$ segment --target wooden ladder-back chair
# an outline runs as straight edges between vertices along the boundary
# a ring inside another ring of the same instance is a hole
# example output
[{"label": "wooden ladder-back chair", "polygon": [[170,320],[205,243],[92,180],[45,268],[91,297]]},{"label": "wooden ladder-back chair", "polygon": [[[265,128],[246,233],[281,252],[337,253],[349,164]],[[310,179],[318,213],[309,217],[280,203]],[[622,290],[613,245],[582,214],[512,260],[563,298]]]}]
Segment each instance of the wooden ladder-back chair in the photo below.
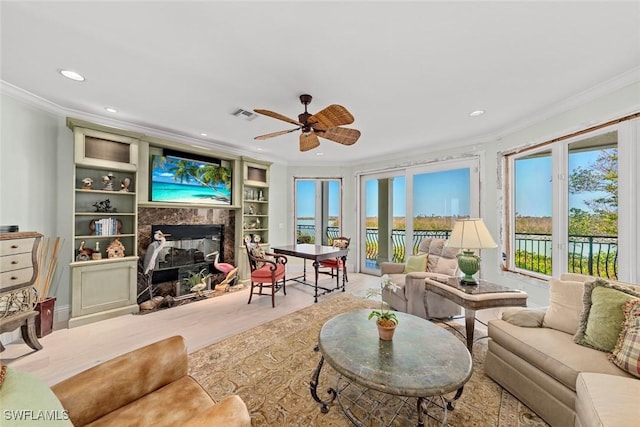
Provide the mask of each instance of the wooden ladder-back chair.
[{"label": "wooden ladder-back chair", "polygon": [[251,286],[248,304],[250,304],[254,294],[259,295],[268,295],[262,292],[265,288],[271,290],[272,307],[275,307],[275,295],[281,288],[285,296],[286,292],[285,284],[286,280],[286,268],[287,258],[282,255],[265,252],[259,244],[245,240],[245,245],[251,271]]},{"label": "wooden ladder-back chair", "polygon": [[[344,267],[342,259],[336,258],[330,258],[332,259],[320,260],[320,267],[324,267],[329,269],[329,271],[324,271],[323,274],[328,274],[332,277],[336,277],[341,269],[344,271],[345,279],[348,283],[348,278],[345,266]],[[351,238],[343,236],[340,236],[333,238],[331,245],[332,246],[344,249],[348,248]]]}]

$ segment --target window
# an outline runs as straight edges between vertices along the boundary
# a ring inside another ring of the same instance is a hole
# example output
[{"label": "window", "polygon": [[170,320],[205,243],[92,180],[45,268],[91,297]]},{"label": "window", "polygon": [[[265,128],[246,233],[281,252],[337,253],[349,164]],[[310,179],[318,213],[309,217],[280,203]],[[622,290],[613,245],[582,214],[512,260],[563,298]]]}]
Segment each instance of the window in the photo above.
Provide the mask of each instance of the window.
[{"label": "window", "polygon": [[[541,277],[558,276],[563,272],[578,273],[613,279],[619,279],[619,235],[624,234],[624,230],[634,231],[632,215],[627,215],[625,221],[620,221],[618,214],[619,203],[624,199],[619,190],[619,123],[586,132],[505,155],[505,167],[508,184],[506,197],[507,203],[506,216],[507,232],[505,244],[505,267],[509,270]],[[625,148],[633,139],[632,132],[625,132]],[[632,204],[626,199],[627,206]]]},{"label": "window", "polygon": [[469,158],[442,162],[437,162],[405,169],[391,170],[381,173],[360,176],[361,194],[361,230],[360,267],[362,272],[373,274],[379,273],[379,263],[384,261],[403,262],[407,256],[416,253],[420,242],[426,237],[448,238],[456,219],[479,215],[479,163],[477,158]]},{"label": "window", "polygon": [[295,219],[296,243],[330,244],[333,237],[341,236],[341,194],[342,182],[341,178],[329,179],[295,178],[295,203],[296,215]]}]

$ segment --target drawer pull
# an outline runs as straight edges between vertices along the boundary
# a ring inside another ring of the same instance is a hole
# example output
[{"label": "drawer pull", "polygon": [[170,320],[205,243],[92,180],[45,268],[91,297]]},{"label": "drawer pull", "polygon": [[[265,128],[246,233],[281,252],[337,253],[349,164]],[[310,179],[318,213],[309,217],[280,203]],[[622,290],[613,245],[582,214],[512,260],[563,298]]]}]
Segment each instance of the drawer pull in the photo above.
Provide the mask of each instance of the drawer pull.
[{"label": "drawer pull", "polygon": [[15,244],[13,244],[12,246],[11,244],[11,249],[15,249],[19,248],[19,246]]},{"label": "drawer pull", "polygon": [[14,260],[10,263],[13,265],[17,265],[19,262],[16,260]]},{"label": "drawer pull", "polygon": [[13,276],[12,275],[11,280],[16,280],[19,278],[15,276]]}]

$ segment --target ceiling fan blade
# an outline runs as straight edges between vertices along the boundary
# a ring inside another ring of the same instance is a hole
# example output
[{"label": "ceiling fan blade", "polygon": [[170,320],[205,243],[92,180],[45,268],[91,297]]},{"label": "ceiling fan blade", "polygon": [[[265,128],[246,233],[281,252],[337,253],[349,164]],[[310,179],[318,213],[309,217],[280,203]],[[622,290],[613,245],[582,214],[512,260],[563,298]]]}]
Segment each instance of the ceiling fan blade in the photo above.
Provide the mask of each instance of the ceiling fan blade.
[{"label": "ceiling fan blade", "polygon": [[289,130],[279,131],[255,137],[254,139],[259,140],[263,140],[274,137],[290,133],[296,131],[300,129],[300,127],[292,129]]},{"label": "ceiling fan blade", "polygon": [[359,130],[347,128],[339,127],[334,127],[323,131],[317,131],[318,136],[339,143],[343,145],[352,145],[356,143],[362,133]]},{"label": "ceiling fan blade", "polygon": [[354,118],[348,110],[344,107],[336,104],[333,104],[318,112],[312,115],[308,118],[307,123],[315,129],[324,130],[335,127],[350,124],[354,122]]},{"label": "ceiling fan blade", "polygon": [[300,135],[300,151],[303,152],[311,150],[318,147],[320,143],[317,136],[313,132],[306,135],[304,133]]},{"label": "ceiling fan blade", "polygon": [[254,112],[278,119],[292,124],[302,126],[302,123],[278,113],[269,110],[259,109],[254,109]]}]

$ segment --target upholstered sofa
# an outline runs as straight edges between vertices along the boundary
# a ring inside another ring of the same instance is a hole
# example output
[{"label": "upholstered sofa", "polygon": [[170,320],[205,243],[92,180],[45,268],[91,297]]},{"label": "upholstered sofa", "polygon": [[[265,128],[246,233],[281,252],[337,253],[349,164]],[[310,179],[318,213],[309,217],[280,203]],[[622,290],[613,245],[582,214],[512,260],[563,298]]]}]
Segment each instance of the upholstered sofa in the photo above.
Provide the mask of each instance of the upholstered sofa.
[{"label": "upholstered sofa", "polygon": [[[592,277],[574,274],[563,274],[560,279],[550,281],[550,306],[541,310],[522,308],[505,309],[501,320],[491,320],[488,324],[488,350],[484,366],[485,373],[528,406],[552,426],[574,426],[578,427],[605,426],[637,426],[640,421],[640,379],[619,367],[621,363],[614,364],[610,359],[611,352],[605,351],[599,340],[605,339],[616,344],[613,351],[614,355],[620,350],[621,336],[628,337],[632,329],[620,326],[620,316],[625,316],[619,305],[608,305],[603,297],[594,298],[596,285],[603,289],[617,289],[625,299],[633,299],[640,295],[640,286],[616,282],[605,283]],[[635,367],[628,364],[624,367],[638,370],[637,361]],[[607,322],[618,327],[615,331]]]},{"label": "upholstered sofa", "polygon": [[5,414],[16,414],[15,410],[30,411],[22,422],[11,415],[9,420],[3,418],[3,426],[28,425],[37,421],[36,416],[47,416],[49,422],[42,425],[107,426],[238,426],[250,426],[250,417],[245,404],[239,396],[231,395],[216,403],[204,389],[187,372],[187,352],[184,340],[181,336],[174,336],[125,354],[100,364],[54,385],[51,389],[31,375],[12,370],[10,366],[4,383],[0,389],[0,404]]},{"label": "upholstered sofa", "polygon": [[395,292],[385,288],[382,293],[382,299],[395,310],[426,318],[448,318],[461,314],[461,308],[456,304],[426,290],[424,279],[428,277],[435,278],[445,278],[458,275],[457,253],[458,249],[447,247],[445,239],[427,238],[420,242],[417,255],[408,257],[405,263],[381,262],[381,275],[387,275],[398,287]]}]

